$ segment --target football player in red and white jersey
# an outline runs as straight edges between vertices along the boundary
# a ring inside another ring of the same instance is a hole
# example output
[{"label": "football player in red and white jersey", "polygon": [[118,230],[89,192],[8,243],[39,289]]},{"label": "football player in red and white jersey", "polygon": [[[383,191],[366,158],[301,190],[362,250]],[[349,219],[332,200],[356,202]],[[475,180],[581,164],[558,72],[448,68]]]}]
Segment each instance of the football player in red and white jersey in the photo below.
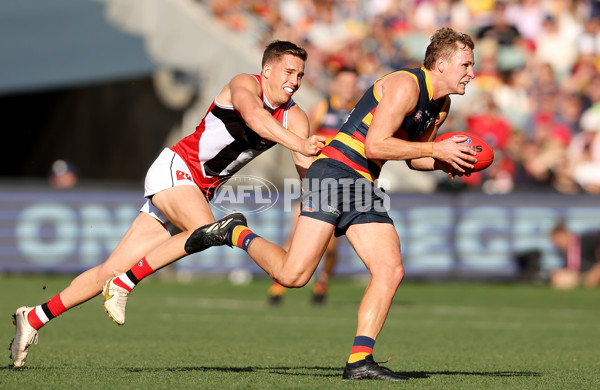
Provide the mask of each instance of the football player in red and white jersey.
[{"label": "football player in red and white jersey", "polygon": [[15,313],[16,334],[11,344],[11,357],[15,367],[24,366],[30,344],[37,343],[38,330],[50,320],[64,312],[102,293],[105,297],[104,307],[116,323],[123,324],[125,320],[125,305],[130,291],[142,279],[156,270],[187,255],[186,242],[191,234],[199,227],[215,221],[208,202],[215,187],[226,180],[256,156],[277,143],[290,149],[299,174],[302,179],[316,153],[324,147],[325,136],[310,135],[307,115],[291,98],[301,85],[307,55],[305,50],[288,41],[274,41],[264,50],[261,75],[238,74],[220,92],[195,132],[172,147],[164,150],[148,171],[145,187],[146,203],[118,245],[105,262],[77,276],[68,287],[47,302],[34,307],[21,306]]}]

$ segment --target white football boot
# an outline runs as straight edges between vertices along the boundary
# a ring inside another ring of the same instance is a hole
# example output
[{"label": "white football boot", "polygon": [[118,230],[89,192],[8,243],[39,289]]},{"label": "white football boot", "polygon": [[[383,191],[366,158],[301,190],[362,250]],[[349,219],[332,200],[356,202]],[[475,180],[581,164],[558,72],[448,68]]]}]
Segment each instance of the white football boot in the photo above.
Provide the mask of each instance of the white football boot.
[{"label": "white football boot", "polygon": [[125,313],[128,297],[130,292],[123,288],[113,283],[117,276],[103,283],[102,294],[104,297],[104,301],[103,305],[105,310],[115,323],[122,325],[125,323]]},{"label": "white football boot", "polygon": [[27,317],[30,312],[36,308],[24,306],[18,308],[13,316],[14,320],[12,324],[16,325],[16,333],[14,338],[11,343],[10,349],[14,367],[22,367],[25,363],[26,358],[28,354],[28,350],[31,344],[38,344],[38,332],[29,323]]}]

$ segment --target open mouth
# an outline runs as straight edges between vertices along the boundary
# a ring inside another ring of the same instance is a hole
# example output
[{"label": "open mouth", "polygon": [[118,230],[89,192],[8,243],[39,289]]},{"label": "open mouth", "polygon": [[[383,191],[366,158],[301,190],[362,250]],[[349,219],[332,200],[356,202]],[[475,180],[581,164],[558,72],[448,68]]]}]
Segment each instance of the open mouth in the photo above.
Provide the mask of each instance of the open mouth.
[{"label": "open mouth", "polygon": [[295,92],[294,91],[292,88],[288,87],[285,87],[283,88],[286,92],[291,93]]}]

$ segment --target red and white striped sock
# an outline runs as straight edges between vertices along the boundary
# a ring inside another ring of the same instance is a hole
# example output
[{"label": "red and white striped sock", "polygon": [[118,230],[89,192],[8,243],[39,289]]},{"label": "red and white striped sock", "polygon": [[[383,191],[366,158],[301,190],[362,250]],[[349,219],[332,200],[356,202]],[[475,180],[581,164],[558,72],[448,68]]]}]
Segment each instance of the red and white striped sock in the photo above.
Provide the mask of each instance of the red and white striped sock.
[{"label": "red and white striped sock", "polygon": [[52,319],[58,316],[64,312],[68,310],[63,304],[59,293],[57,295],[45,303],[37,306],[33,310],[29,312],[27,319],[29,323],[34,329],[38,330],[48,322]]},{"label": "red and white striped sock", "polygon": [[113,282],[116,285],[125,289],[130,292],[139,282],[147,276],[155,272],[149,265],[144,257],[133,267],[128,271],[117,277]]}]

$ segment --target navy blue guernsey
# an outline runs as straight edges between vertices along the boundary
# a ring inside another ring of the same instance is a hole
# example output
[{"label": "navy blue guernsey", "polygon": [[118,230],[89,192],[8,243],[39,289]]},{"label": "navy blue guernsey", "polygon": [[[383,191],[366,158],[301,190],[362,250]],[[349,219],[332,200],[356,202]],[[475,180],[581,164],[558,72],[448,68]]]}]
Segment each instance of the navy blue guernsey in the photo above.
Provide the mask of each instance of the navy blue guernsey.
[{"label": "navy blue guernsey", "polygon": [[[365,93],[357,104],[340,130],[327,147],[322,150],[317,159],[331,158],[348,166],[362,176],[372,181],[379,177],[382,165],[379,161],[370,160],[366,158],[364,144],[374,114],[380,100],[373,85]],[[448,97],[436,100],[432,99],[433,91],[428,72],[425,68],[413,68],[411,69],[402,69],[383,76],[380,80],[392,74],[403,72],[412,75],[419,86],[419,100],[414,110],[405,117],[398,132],[401,138],[412,142],[425,131],[436,119],[449,102]]]}]

